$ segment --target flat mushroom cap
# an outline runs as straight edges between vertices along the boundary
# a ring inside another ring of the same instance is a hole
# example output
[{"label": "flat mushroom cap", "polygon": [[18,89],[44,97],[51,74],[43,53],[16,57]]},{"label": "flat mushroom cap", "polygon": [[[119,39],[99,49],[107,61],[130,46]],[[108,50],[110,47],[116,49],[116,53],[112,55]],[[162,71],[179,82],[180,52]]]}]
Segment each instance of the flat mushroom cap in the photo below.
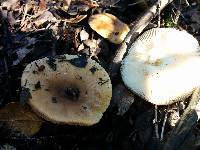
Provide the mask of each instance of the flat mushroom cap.
[{"label": "flat mushroom cap", "polygon": [[21,85],[24,89],[28,89],[31,95],[28,102],[36,113],[38,113],[43,117],[48,120],[55,123],[69,124],[80,125],[92,125],[98,122],[109,105],[112,94],[112,87],[111,82],[109,76],[105,70],[95,61],[89,58],[83,56],[69,55],[62,55],[55,59],[46,57],[42,59],[37,60],[27,65],[23,73],[21,81]]},{"label": "flat mushroom cap", "polygon": [[129,29],[128,25],[119,20],[118,18],[111,14],[107,13],[100,13],[102,14],[97,14],[93,15],[90,17],[88,22],[91,28],[98,33],[98,34],[107,39],[111,42],[116,44],[120,44],[124,39],[128,33],[130,29]]},{"label": "flat mushroom cap", "polygon": [[200,65],[200,58],[198,54],[199,50],[199,45],[197,40],[191,35],[185,31],[181,31],[171,28],[155,28],[149,30],[145,32],[134,42],[129,51],[127,55],[122,62],[121,71],[122,78],[126,86],[132,90],[135,93],[140,96],[144,99],[154,104],[161,105],[167,105],[172,103],[178,101],[182,100],[190,95],[193,89],[200,86],[200,70],[198,69]]}]

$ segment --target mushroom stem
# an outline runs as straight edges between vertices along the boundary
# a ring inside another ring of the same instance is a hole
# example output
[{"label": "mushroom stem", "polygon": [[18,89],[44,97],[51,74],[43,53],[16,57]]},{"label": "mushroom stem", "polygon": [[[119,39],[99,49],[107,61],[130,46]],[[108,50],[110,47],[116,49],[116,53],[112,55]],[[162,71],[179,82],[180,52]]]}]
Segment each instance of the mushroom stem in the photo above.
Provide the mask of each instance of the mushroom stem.
[{"label": "mushroom stem", "polygon": [[[149,23],[157,14],[157,9],[158,3],[156,2],[153,6],[149,8],[146,12],[135,21],[136,23],[132,26],[130,31],[129,32],[126,36],[126,37],[120,45],[115,54],[114,58],[111,63],[110,66],[110,73],[111,77],[112,77],[116,76],[121,64],[122,58],[123,60],[124,55],[130,47],[132,44],[132,43],[138,36]],[[160,11],[166,6],[174,0],[160,0]]]}]

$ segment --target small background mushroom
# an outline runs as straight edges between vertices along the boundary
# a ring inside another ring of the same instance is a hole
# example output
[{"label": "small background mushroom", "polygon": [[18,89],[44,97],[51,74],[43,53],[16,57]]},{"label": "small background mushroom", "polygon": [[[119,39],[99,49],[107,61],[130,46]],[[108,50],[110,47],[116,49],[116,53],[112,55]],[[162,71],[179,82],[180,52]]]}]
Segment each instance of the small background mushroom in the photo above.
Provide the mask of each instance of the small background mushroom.
[{"label": "small background mushroom", "polygon": [[118,18],[111,14],[107,13],[102,13],[100,14],[92,15],[89,19],[89,21],[88,21],[91,28],[103,37],[107,39],[111,42],[116,44],[120,44],[126,36],[128,33],[130,29],[129,29],[128,25],[127,25],[118,19]]}]

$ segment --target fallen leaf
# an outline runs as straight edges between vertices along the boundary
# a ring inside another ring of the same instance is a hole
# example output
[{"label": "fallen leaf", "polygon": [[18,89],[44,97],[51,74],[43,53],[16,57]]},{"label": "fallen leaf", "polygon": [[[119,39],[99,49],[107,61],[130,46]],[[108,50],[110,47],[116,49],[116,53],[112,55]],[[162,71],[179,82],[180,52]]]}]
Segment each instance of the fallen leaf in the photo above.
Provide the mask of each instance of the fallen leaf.
[{"label": "fallen leaf", "polygon": [[18,57],[17,60],[13,61],[13,65],[17,65],[22,61],[25,56],[26,58],[26,55],[30,53],[33,49],[32,46],[37,42],[36,38],[27,38],[29,42],[28,43],[27,45],[18,49],[17,50],[16,52]]},{"label": "fallen leaf", "polygon": [[128,25],[119,20],[118,18],[111,14],[107,13],[103,13],[99,14],[93,15],[89,18],[89,24],[91,28],[103,37],[107,39],[111,42],[116,44],[120,44],[123,41],[130,29],[129,29]]},{"label": "fallen leaf", "polygon": [[84,50],[85,48],[84,44],[83,43],[79,45],[77,50],[78,52]]},{"label": "fallen leaf", "polygon": [[45,0],[39,0],[39,11],[42,11],[46,9],[46,4]]},{"label": "fallen leaf", "polygon": [[71,0],[63,0],[63,8],[66,12],[69,8],[71,3]]},{"label": "fallen leaf", "polygon": [[[70,7],[68,9],[67,13],[71,15],[77,15],[81,13],[86,12],[91,8],[98,7],[98,4],[96,4],[90,1],[84,0],[75,0],[77,1],[72,1]],[[64,6],[64,3],[63,4]]]},{"label": "fallen leaf", "polygon": [[196,22],[196,23],[200,24],[200,11],[194,10],[191,11],[187,13],[190,15],[191,19],[192,22]]},{"label": "fallen leaf", "polygon": [[98,40],[92,39],[93,40],[87,39],[89,40],[84,40],[83,42],[86,46],[90,48],[90,57],[95,56],[96,58],[98,54],[99,55],[101,52],[101,55],[106,56],[108,56],[109,52],[109,50],[108,46],[106,42],[103,38],[99,38]]},{"label": "fallen leaf", "polygon": [[88,31],[87,33],[84,29],[80,31],[80,40],[83,41],[89,39],[89,36]]},{"label": "fallen leaf", "polygon": [[120,0],[101,0],[99,3],[103,6],[105,7],[106,5],[108,7],[113,6],[120,2]]},{"label": "fallen leaf", "polygon": [[175,127],[176,124],[180,118],[180,115],[178,111],[172,110],[171,111],[168,118],[169,124],[171,127]]},{"label": "fallen leaf", "polygon": [[44,11],[34,22],[37,27],[41,26],[42,25],[46,22],[48,21],[51,22],[56,22],[56,19],[50,11]]},{"label": "fallen leaf", "polygon": [[65,22],[69,23],[73,24],[78,23],[87,17],[87,15],[78,15],[74,18],[66,19],[63,21],[67,21]]},{"label": "fallen leaf", "polygon": [[6,7],[7,9],[8,10],[12,9],[13,11],[16,7],[17,5],[18,7],[19,1],[20,0],[6,0],[2,2],[1,5],[2,7]]},{"label": "fallen leaf", "polygon": [[21,105],[21,104],[17,102],[13,102],[6,105],[6,106],[0,109],[0,124],[3,128],[3,129],[8,131],[6,134],[6,136],[28,136],[28,137],[32,136],[37,133],[40,129],[42,124],[42,120],[34,113],[30,109],[27,105]]},{"label": "fallen leaf", "polygon": [[100,47],[99,49],[99,41],[94,39],[92,40],[86,40],[85,39],[84,44],[90,48],[89,50],[90,52],[90,57],[94,57],[92,56],[96,57],[98,57],[96,56],[100,53],[101,49]]},{"label": "fallen leaf", "polygon": [[79,0],[80,2],[81,3],[82,3],[89,6],[91,8],[99,7],[99,6],[97,2],[98,1],[88,0]]},{"label": "fallen leaf", "polygon": [[95,48],[99,45],[97,45],[97,40],[93,39],[92,40],[88,39],[89,40],[85,40],[83,43],[87,46],[91,48]]},{"label": "fallen leaf", "polygon": [[17,150],[15,147],[10,145],[6,143],[6,144],[0,146],[0,150]]}]

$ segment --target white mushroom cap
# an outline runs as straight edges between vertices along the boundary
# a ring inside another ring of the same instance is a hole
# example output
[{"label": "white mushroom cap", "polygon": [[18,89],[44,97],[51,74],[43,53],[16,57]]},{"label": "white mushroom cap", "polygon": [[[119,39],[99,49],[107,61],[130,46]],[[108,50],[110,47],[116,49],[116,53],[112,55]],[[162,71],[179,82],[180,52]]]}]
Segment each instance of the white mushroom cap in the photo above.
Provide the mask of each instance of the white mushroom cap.
[{"label": "white mushroom cap", "polygon": [[198,55],[199,48],[198,41],[191,35],[185,31],[179,31],[175,29],[169,28],[156,28],[147,31],[140,36],[133,44],[130,49],[127,55],[124,59],[122,63],[121,70],[122,78],[126,86],[134,92],[146,100],[154,104],[161,105],[165,105],[170,104],[176,101],[179,101],[189,96],[193,89],[200,86],[200,70],[197,69],[200,67],[200,58]]},{"label": "white mushroom cap", "polygon": [[22,87],[29,90],[31,95],[28,101],[32,108],[43,117],[48,120],[57,123],[81,125],[91,125],[96,123],[100,120],[108,106],[109,106],[112,94],[112,87],[110,79],[106,71],[95,61],[89,58],[81,57],[74,55],[64,55],[60,58],[52,59],[45,57],[45,58],[34,61],[26,66],[22,76],[21,83]]}]

